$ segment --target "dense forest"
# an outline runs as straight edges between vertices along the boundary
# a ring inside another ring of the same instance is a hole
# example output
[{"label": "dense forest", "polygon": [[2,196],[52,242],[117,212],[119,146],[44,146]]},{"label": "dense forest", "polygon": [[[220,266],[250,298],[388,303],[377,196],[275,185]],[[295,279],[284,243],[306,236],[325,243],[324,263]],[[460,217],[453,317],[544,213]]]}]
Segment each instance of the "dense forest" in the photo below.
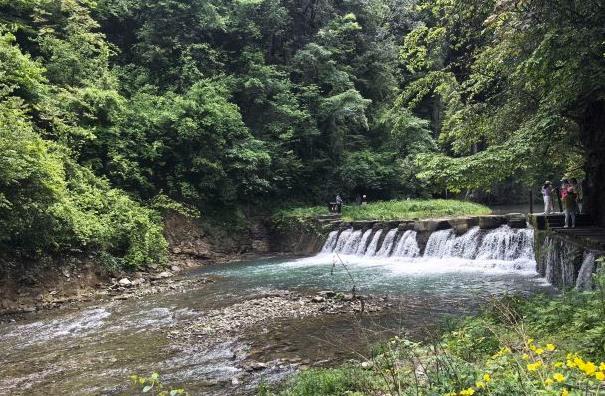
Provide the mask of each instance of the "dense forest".
[{"label": "dense forest", "polygon": [[185,205],[203,213],[218,208],[294,202],[324,202],[337,191],[351,198],[364,192],[376,199],[429,196],[446,188],[455,192],[491,188],[495,183],[513,180],[532,185],[566,173],[587,178],[588,207],[602,219],[605,214],[593,205],[605,185],[603,162],[605,146],[605,7],[600,1],[486,0],[161,0],[144,2],[129,0],[0,0],[0,249],[32,253],[87,249],[99,251],[122,264],[136,266],[164,260],[166,249],[160,219],[161,208]]}]

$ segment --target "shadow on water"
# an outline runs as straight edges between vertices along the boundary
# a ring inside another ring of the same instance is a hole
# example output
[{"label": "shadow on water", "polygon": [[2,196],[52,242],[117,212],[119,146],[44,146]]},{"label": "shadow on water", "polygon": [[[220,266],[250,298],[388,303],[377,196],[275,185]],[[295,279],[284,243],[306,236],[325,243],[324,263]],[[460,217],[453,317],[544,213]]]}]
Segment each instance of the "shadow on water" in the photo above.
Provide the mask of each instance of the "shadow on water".
[{"label": "shadow on water", "polygon": [[[461,316],[472,313],[487,299],[506,293],[528,294],[551,290],[536,274],[523,271],[499,270],[496,264],[475,267],[453,260],[440,259],[390,260],[383,259],[359,260],[345,258],[361,293],[386,298],[391,305],[387,311],[370,315],[339,314],[307,318],[279,319],[245,328],[228,338],[206,336],[182,337],[179,331],[205,316],[210,310],[219,310],[274,290],[286,290],[307,295],[325,289],[349,291],[352,285],[346,273],[340,269],[331,276],[332,258],[326,255],[304,259],[283,259],[254,261],[207,268],[187,275],[193,277],[215,275],[218,281],[180,293],[149,295],[137,300],[85,305],[78,308],[32,314],[20,322],[0,324],[0,389],[9,394],[45,395],[54,394],[120,394],[126,391],[127,379],[131,373],[147,374],[157,370],[168,383],[185,387],[193,394],[249,394],[261,380],[279,381],[293,372],[298,364],[328,364],[367,354],[372,344],[402,331],[416,339],[426,338],[447,315]],[[264,370],[247,375],[245,365],[247,361],[270,362]]]}]

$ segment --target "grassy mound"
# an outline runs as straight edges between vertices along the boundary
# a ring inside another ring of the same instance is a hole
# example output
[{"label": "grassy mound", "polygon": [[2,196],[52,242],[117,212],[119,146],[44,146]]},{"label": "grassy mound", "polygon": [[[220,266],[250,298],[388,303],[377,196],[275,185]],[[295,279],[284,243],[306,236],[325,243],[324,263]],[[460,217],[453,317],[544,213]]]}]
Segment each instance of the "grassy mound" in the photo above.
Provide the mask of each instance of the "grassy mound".
[{"label": "grassy mound", "polygon": [[[342,219],[346,221],[363,220],[407,220],[431,218],[489,214],[491,212],[488,207],[478,204],[464,201],[454,200],[432,199],[434,200],[413,200],[373,202],[363,206],[353,205],[344,205],[342,213]],[[295,220],[304,220],[328,213],[327,207],[320,206],[314,207],[306,207],[282,209],[276,213],[275,217],[278,221]]]}]

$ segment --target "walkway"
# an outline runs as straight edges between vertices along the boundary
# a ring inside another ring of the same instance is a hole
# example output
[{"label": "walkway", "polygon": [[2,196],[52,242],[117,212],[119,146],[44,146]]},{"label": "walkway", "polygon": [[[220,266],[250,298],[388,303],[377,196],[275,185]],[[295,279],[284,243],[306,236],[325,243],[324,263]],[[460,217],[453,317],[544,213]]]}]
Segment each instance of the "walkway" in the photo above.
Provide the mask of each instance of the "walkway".
[{"label": "walkway", "polygon": [[605,251],[605,228],[593,225],[592,219],[587,214],[577,215],[576,222],[576,228],[564,228],[564,215],[560,214],[553,214],[546,216],[542,214],[529,215],[529,221],[536,230],[548,230],[556,233],[565,238],[573,241],[589,249]]}]

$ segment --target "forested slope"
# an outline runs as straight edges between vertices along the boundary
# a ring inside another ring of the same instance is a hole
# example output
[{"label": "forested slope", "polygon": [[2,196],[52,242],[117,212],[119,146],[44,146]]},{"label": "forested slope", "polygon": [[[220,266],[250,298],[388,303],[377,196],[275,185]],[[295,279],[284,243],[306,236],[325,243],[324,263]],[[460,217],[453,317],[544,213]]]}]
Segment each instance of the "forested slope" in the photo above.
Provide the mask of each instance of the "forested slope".
[{"label": "forested slope", "polygon": [[218,209],[324,202],[337,191],[350,198],[366,192],[374,199],[427,196],[444,188],[456,191],[493,188],[495,183],[519,179],[529,186],[566,172],[580,176],[588,169],[588,196],[593,203],[603,191],[603,159],[604,11],[599,1],[574,2],[446,0],[418,2],[411,0],[162,0],[154,1],[114,0],[1,0],[0,7],[0,244],[4,252],[44,253],[86,248],[107,253],[133,266],[163,259],[166,245],[161,234],[160,207],[185,204],[206,214]]}]

